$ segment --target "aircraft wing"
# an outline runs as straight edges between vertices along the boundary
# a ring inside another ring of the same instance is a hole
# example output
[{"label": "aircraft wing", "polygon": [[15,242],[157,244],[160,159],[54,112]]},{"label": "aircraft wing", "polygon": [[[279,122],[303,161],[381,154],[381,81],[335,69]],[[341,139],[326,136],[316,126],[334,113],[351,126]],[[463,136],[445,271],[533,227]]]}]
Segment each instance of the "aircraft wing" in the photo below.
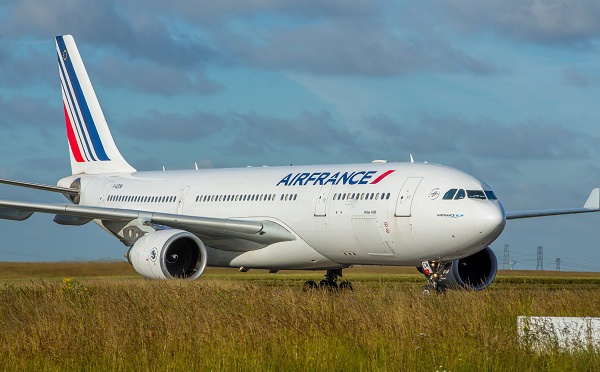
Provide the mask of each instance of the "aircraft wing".
[{"label": "aircraft wing", "polygon": [[586,202],[582,208],[563,209],[545,210],[518,211],[508,212],[505,213],[507,220],[537,217],[558,215],[587,213],[600,211],[600,188],[594,188],[592,191]]},{"label": "aircraft wing", "polygon": [[282,225],[273,221],[221,218],[200,217],[138,210],[85,206],[70,204],[54,204],[0,200],[0,219],[22,221],[28,218],[36,212],[54,214],[54,222],[65,225],[82,225],[94,220],[99,220],[115,234],[132,221],[139,220],[142,224],[164,226],[185,230],[197,235],[208,245],[214,248],[237,251],[245,251],[258,249],[277,242],[296,240],[295,235]]}]

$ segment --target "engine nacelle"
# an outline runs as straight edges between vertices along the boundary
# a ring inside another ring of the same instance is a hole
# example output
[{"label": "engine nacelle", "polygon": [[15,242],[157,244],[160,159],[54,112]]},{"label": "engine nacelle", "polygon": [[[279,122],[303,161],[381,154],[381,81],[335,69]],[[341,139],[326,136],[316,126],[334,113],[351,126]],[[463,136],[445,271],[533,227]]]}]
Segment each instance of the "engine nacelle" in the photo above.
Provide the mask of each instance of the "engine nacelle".
[{"label": "engine nacelle", "polygon": [[[498,270],[498,261],[490,246],[480,251],[467,257],[456,260],[451,262],[448,271],[444,273],[443,279],[438,282],[438,286],[444,288],[461,288],[472,289],[478,291],[484,289],[492,283],[496,277],[496,273]],[[423,274],[423,269],[419,267],[416,268]]]},{"label": "engine nacelle", "polygon": [[497,259],[490,247],[486,248],[472,255],[452,262],[449,271],[444,275],[444,279],[439,282],[439,285],[447,288],[458,288],[458,287],[475,290],[482,290],[489,286],[495,278],[497,271]]},{"label": "engine nacelle", "polygon": [[199,238],[186,231],[174,229],[156,231],[145,235],[137,240],[128,252],[127,258],[137,272],[146,278],[165,279],[181,278],[191,280],[199,279],[205,269],[207,261],[207,254],[205,246]]}]

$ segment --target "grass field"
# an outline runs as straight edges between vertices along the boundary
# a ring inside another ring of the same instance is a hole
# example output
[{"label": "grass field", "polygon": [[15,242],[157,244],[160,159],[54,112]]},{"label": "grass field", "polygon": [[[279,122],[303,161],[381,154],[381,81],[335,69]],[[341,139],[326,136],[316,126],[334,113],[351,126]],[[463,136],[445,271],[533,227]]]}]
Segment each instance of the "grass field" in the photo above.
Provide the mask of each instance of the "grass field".
[{"label": "grass field", "polygon": [[451,291],[443,295],[423,296],[420,289],[425,280],[413,269],[360,267],[344,271],[344,276],[353,281],[354,292],[301,292],[303,280],[316,279],[323,273],[293,272],[270,274],[263,271],[240,273],[234,270],[209,269],[198,282],[142,280],[126,263],[87,262],[52,264],[0,264],[0,369],[5,370],[284,370],[308,370],[531,371],[595,371],[600,364],[600,352],[586,349],[571,353],[560,350],[539,354],[518,345],[515,318],[520,315],[561,316],[600,316],[600,274],[540,272],[503,272],[487,290],[479,292]]}]

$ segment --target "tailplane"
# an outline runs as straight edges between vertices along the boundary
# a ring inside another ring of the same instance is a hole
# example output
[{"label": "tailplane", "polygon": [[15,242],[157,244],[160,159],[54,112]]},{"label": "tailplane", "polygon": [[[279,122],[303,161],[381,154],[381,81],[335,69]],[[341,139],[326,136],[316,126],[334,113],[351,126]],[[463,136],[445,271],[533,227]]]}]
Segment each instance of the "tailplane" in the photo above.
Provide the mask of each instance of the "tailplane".
[{"label": "tailplane", "polygon": [[93,88],[75,42],[71,35],[56,36],[56,43],[64,109],[72,170],[72,174],[128,173],[136,171],[124,159],[116,146]]}]

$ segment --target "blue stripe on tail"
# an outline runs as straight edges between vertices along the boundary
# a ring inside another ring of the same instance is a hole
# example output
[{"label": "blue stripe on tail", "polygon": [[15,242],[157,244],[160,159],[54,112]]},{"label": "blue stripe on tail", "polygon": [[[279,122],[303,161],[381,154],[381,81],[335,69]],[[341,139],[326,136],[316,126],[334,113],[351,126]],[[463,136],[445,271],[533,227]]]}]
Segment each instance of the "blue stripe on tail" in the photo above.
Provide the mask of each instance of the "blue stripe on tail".
[{"label": "blue stripe on tail", "polygon": [[62,36],[58,36],[56,39],[60,50],[63,51],[67,50],[67,55],[63,57],[59,54],[59,67],[60,65],[60,58],[63,59],[72,88],[80,108],[83,118],[83,123],[87,130],[95,152],[99,160],[104,161],[110,160],[107,155],[98,133],[98,132],[79,82],[75,72],[65,44]]},{"label": "blue stripe on tail", "polygon": [[68,81],[60,60],[60,55],[58,59],[59,71],[65,84],[64,87],[61,81],[61,85],[67,97],[66,103],[76,126],[77,135],[80,141],[85,147],[83,152],[86,157],[87,161],[94,161],[96,160],[92,152],[87,138],[83,130],[82,125],[82,120],[78,112],[75,107],[74,107],[76,103],[68,86]]}]

